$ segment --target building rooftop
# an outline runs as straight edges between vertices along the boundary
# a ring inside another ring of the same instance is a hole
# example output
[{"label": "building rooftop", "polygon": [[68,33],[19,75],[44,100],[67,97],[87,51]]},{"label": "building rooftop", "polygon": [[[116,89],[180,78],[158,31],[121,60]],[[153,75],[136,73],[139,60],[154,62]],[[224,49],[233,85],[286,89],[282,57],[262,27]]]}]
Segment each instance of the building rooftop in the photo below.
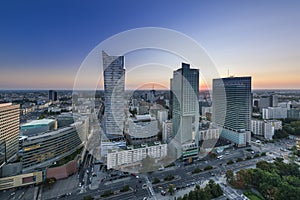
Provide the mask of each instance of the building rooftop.
[{"label": "building rooftop", "polygon": [[9,106],[13,104],[11,103],[1,103],[0,106],[1,107]]},{"label": "building rooftop", "polygon": [[26,123],[22,125],[21,124],[21,129],[22,127],[24,128],[36,126],[45,126],[50,124],[56,121],[53,119],[41,119],[39,120],[34,120],[30,122]]}]

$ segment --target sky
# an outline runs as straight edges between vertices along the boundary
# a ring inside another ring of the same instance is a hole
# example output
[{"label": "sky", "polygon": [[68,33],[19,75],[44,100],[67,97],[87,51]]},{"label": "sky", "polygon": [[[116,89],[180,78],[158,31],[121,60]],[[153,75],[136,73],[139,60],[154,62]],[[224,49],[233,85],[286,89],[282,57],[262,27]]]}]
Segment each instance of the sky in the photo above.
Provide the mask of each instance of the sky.
[{"label": "sky", "polygon": [[[225,77],[229,74],[236,76],[252,76],[252,88],[257,89],[300,89],[300,11],[300,1],[256,0],[233,1],[209,0],[205,1],[179,0],[129,0],[117,1],[113,0],[93,1],[60,0],[28,1],[5,0],[0,2],[0,89],[72,89],[79,68],[89,53],[101,42],[114,35],[127,30],[145,27],[160,27],[174,30],[184,34],[193,39],[202,46],[213,61],[221,77]],[[139,88],[152,82],[167,88],[172,75],[172,71],[180,67],[180,59],[172,59],[168,64],[172,67],[167,68],[168,62],[159,63],[162,54],[141,51],[139,52],[131,52],[125,60],[125,67],[128,69],[136,67],[136,63],[142,63],[150,57],[157,56],[158,63],[154,65],[146,62],[142,69],[136,70],[126,78],[126,89]],[[211,84],[209,79],[207,85]],[[88,76],[85,81],[89,81]]]}]

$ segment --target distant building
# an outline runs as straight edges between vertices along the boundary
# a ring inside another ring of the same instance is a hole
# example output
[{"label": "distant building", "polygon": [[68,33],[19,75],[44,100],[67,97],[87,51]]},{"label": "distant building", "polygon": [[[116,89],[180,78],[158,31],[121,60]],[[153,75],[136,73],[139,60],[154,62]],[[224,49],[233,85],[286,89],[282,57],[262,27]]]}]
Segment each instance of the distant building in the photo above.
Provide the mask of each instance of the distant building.
[{"label": "distant building", "polygon": [[244,146],[250,141],[251,135],[250,131],[251,129],[251,113],[252,109],[251,90],[251,77],[228,77],[230,78],[213,79],[213,114],[212,119],[214,123],[221,129],[221,137],[222,137],[234,143],[238,146]]},{"label": "distant building", "polygon": [[189,64],[183,63],[181,68],[173,72],[173,77],[171,80],[171,84],[172,94],[171,92],[172,100],[172,126],[173,136],[179,144],[183,144],[187,142],[191,142],[193,138],[192,136],[198,133],[199,121],[199,69],[191,69]]},{"label": "distant building", "polygon": [[172,135],[172,122],[168,120],[169,121],[164,121],[162,125],[162,141],[166,143],[168,140]]},{"label": "distant building", "polygon": [[212,107],[204,107],[204,105],[202,108],[202,112],[201,112],[203,116],[205,116],[209,113],[210,115],[212,112]]},{"label": "distant building", "polygon": [[158,111],[157,115],[157,119],[159,123],[160,129],[161,129],[163,122],[167,120],[168,118],[168,111],[166,110],[162,110]]},{"label": "distant building", "polygon": [[57,91],[53,90],[49,90],[49,96],[48,94],[49,100],[53,101],[57,101]]},{"label": "distant building", "polygon": [[275,132],[275,130],[281,130],[282,128],[282,122],[279,120],[262,120],[252,119],[251,122],[251,130],[254,135],[262,136],[263,137],[268,140],[272,140]]},{"label": "distant building", "polygon": [[273,107],[277,107],[278,105],[278,96],[274,94],[270,95],[267,95],[261,96],[258,102],[258,106],[260,111],[261,112],[263,108]]},{"label": "distant building", "polygon": [[287,117],[287,108],[277,107],[269,107],[267,108],[263,108],[262,111],[262,115],[263,119],[286,119]]},{"label": "distant building", "polygon": [[124,103],[125,76],[124,61],[124,56],[110,56],[103,51],[102,53],[104,74],[104,83],[105,105],[105,122],[104,129],[107,137],[113,139],[122,139],[123,135],[125,115],[124,108],[125,108]]},{"label": "distant building", "polygon": [[[0,160],[0,165],[1,167],[4,162],[9,161],[17,155],[19,147],[19,135],[20,113],[20,105],[14,105],[11,103],[2,103],[4,104],[0,104],[0,138],[1,152],[0,158],[3,160]],[[5,156],[3,156],[3,149],[5,149]]]},{"label": "distant building", "polygon": [[297,108],[292,108],[289,110],[287,110],[287,118],[292,119],[300,119],[300,110]]}]

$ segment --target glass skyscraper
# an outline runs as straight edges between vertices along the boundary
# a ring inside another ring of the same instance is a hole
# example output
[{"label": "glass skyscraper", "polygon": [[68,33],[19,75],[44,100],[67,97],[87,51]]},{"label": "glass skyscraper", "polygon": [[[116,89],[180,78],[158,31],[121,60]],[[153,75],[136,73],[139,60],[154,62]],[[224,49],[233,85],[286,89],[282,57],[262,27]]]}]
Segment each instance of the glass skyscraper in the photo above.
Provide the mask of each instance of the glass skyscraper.
[{"label": "glass skyscraper", "polygon": [[171,80],[171,89],[172,97],[171,95],[172,107],[172,123],[173,137],[181,144],[185,143],[192,140],[192,134],[196,135],[198,131],[199,121],[199,69],[191,69],[189,64],[183,63],[181,68],[173,72],[173,77]]},{"label": "glass skyscraper", "polygon": [[229,78],[213,79],[213,122],[220,127],[225,129],[220,135],[240,145],[243,143],[246,144],[246,138],[238,133],[245,133],[246,131],[250,131],[251,127],[251,91],[251,77],[227,77]]},{"label": "glass skyscraper", "polygon": [[104,81],[105,104],[104,127],[105,132],[107,137],[111,139],[123,138],[124,121],[125,117],[124,108],[125,73],[124,64],[124,56],[110,56],[103,51],[102,54],[103,59]]}]

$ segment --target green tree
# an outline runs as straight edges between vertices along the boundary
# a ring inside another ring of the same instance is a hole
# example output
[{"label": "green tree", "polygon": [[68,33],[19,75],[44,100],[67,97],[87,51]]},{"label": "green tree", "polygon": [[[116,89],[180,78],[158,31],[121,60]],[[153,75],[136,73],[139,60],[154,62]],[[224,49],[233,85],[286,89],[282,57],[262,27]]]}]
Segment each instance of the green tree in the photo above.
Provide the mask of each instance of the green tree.
[{"label": "green tree", "polygon": [[160,179],[156,178],[158,177],[155,177],[152,182],[152,184],[156,184],[160,182]]},{"label": "green tree", "polygon": [[233,170],[228,170],[226,173],[226,179],[228,183],[232,184],[234,179],[234,175]]},{"label": "green tree", "polygon": [[130,189],[129,185],[125,185],[120,191],[122,192],[126,192],[130,190]]},{"label": "green tree", "polygon": [[174,189],[174,185],[173,184],[169,184],[168,193],[169,191],[170,195],[173,195],[175,191]]},{"label": "green tree", "polygon": [[94,198],[90,195],[88,195],[84,197],[83,200],[93,200]]}]

